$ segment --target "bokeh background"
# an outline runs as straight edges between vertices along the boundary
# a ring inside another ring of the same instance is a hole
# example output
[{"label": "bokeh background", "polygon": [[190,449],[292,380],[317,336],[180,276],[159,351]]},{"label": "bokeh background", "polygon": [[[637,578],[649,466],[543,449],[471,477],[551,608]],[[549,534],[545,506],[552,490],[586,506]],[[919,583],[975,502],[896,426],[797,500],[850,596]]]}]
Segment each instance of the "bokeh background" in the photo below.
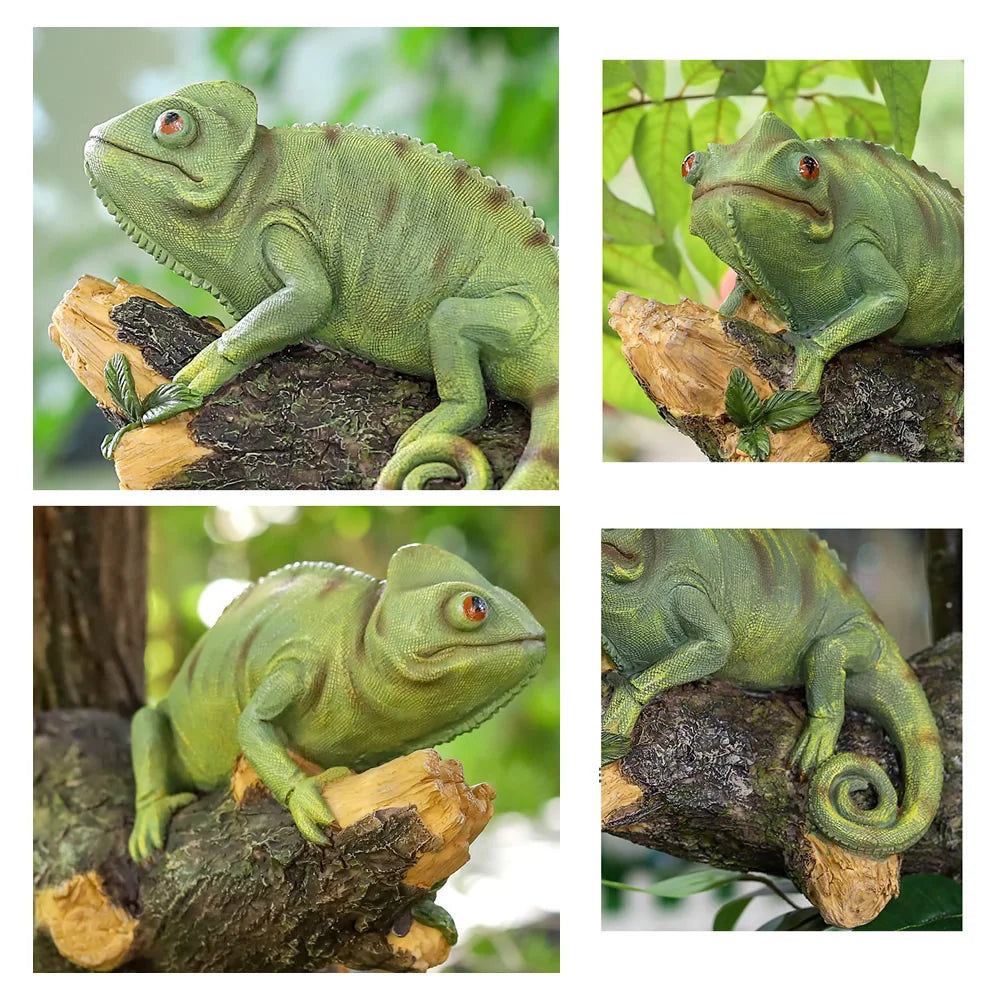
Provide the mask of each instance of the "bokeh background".
[{"label": "bokeh background", "polygon": [[492,582],[520,597],[547,630],[549,652],[537,675],[517,697],[480,728],[438,748],[443,756],[461,760],[468,783],[487,782],[496,789],[495,816],[473,845],[471,861],[451,878],[437,899],[454,916],[461,938],[442,971],[554,971],[558,969],[559,621],[559,511],[551,507],[259,507],[236,505],[212,507],[150,507],[149,623],[146,661],[149,698],[158,699],[196,640],[249,581],[296,560],[322,560],[345,564],[383,580],[389,558],[399,546],[414,542],[432,543],[469,561]]},{"label": "bokeh background", "polygon": [[[907,658],[931,645],[929,592],[926,580],[923,529],[896,530],[816,529],[836,552]],[[714,916],[724,902],[762,888],[756,883],[744,882],[680,899],[666,899],[645,893],[603,887],[603,930],[711,930]],[[642,888],[686,872],[705,868],[607,834],[602,834],[602,878]],[[764,893],[750,903],[734,929],[753,930],[790,909],[778,896]],[[798,906],[810,906],[788,879],[773,879]]]},{"label": "bokeh background", "polygon": [[[663,241],[667,246],[626,245],[609,238],[606,225],[602,314],[604,374],[604,456],[606,461],[709,461],[692,441],[665,423],[639,387],[621,355],[620,340],[608,325],[608,302],[620,288],[666,302],[678,302],[680,294],[716,309],[732,286],[732,280],[719,291],[725,268],[689,230],[690,189],[681,178],[680,162],[689,150],[705,148],[700,135],[728,143],[743,135],[764,110],[776,110],[803,138],[850,134],[890,145],[893,139],[879,86],[870,92],[858,76],[855,63],[840,61],[770,61],[769,74],[753,95],[713,99],[720,71],[686,79],[695,67],[711,67],[708,62],[672,62],[626,63],[605,61],[604,109],[618,107],[640,97],[637,89],[628,90],[629,67],[645,67],[646,85],[682,102],[690,125],[673,126],[664,140],[670,147],[671,193],[663,196],[683,212]],[[912,158],[962,190],[964,179],[964,64],[960,61],[931,61],[921,96],[919,123]],[[645,108],[604,114],[604,177],[611,195],[647,213],[654,208],[633,156],[621,157]],[[677,278],[667,273],[660,262],[677,254],[683,263]],[[778,106],[762,94],[765,86],[778,93],[780,81],[786,86]]]},{"label": "bokeh background", "polygon": [[127,239],[95,196],[83,172],[83,147],[90,128],[137,105],[198,81],[230,78],[251,88],[258,97],[260,122],[272,126],[314,121],[349,121],[409,134],[432,142],[492,174],[530,203],[558,239],[558,34],[555,28],[266,28],[38,28],[34,35],[34,431],[36,488],[118,488],[111,465],[100,458],[99,445],[109,426],[65,365],[46,334],[51,314],[66,290],[85,272],[111,281],[116,275],[152,288],[193,315],[216,315],[232,323],[214,298],[163,267]]}]

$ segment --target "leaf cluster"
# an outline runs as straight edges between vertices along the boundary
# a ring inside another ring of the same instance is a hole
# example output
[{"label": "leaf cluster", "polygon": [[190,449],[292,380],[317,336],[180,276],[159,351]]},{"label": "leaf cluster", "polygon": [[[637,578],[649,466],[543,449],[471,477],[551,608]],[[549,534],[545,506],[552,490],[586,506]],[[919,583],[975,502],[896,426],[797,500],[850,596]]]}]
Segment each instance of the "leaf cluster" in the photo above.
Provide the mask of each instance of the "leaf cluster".
[{"label": "leaf cluster", "polygon": [[198,407],[203,401],[203,397],[182,384],[169,382],[158,385],[141,401],[138,395],[130,365],[124,354],[118,352],[108,360],[104,370],[106,384],[110,398],[119,411],[125,416],[127,422],[103,440],[101,450],[105,459],[111,461],[118,443],[125,433],[135,428],[161,422],[184,411]]},{"label": "leaf cluster", "polygon": [[743,369],[735,368],[730,373],[725,396],[726,413],[741,431],[738,447],[755,461],[764,461],[770,453],[771,446],[767,428],[777,431],[789,429],[815,416],[822,406],[818,393],[799,390],[781,390],[762,400]]},{"label": "leaf cluster", "polygon": [[[682,295],[700,301],[717,290],[727,268],[703,242],[689,234],[690,192],[679,170],[687,153],[706,148],[708,143],[736,142],[743,110],[733,97],[759,98],[758,112],[773,110],[804,139],[843,135],[890,145],[905,155],[911,155],[920,119],[921,97],[929,66],[929,61],[816,60],[695,60],[680,62],[680,82],[668,91],[667,66],[662,60],[607,60],[603,68],[603,144],[604,320],[608,301],[621,289],[664,302],[677,302]],[[605,399],[612,405],[651,415],[653,411],[633,380],[622,377],[625,366],[617,350],[605,350]],[[838,80],[861,81],[869,97],[847,93]]]}]

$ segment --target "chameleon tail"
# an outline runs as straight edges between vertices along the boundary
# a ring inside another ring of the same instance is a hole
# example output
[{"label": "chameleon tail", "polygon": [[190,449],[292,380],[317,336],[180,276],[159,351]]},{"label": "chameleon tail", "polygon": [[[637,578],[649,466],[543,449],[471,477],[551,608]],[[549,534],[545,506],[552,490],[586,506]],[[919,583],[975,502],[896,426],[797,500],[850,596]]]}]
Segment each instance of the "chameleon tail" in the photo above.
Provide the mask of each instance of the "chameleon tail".
[{"label": "chameleon tail", "polygon": [[375,485],[375,490],[421,490],[430,481],[435,479],[466,480],[463,489],[489,489],[492,484],[492,471],[487,460],[479,448],[462,437],[445,433],[431,433],[420,437],[393,455],[383,468]]},{"label": "chameleon tail", "polygon": [[[900,752],[904,790],[901,807],[897,807],[897,794],[884,770],[871,760],[853,753],[835,754],[816,769],[808,788],[807,813],[812,823],[825,837],[852,852],[880,859],[906,850],[922,838],[937,812],[943,781],[943,763],[937,726],[917,677],[900,657],[896,667],[884,660],[876,670],[847,676],[844,701],[850,706],[864,710],[880,723]],[[879,799],[874,809],[862,810],[852,801],[851,793],[872,785]]]},{"label": "chameleon tail", "polygon": [[531,404],[531,428],[528,442],[512,474],[502,489],[558,489],[558,454],[559,440],[558,427],[559,411],[558,384],[555,383],[537,394]]}]

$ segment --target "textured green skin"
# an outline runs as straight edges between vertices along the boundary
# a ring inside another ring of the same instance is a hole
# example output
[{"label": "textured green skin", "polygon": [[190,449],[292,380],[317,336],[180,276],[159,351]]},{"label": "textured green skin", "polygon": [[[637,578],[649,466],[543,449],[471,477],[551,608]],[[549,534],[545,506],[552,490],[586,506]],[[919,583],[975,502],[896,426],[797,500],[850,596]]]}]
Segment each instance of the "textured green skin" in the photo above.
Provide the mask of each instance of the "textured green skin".
[{"label": "textured green skin", "polygon": [[[660,693],[676,685],[711,677],[757,692],[805,686],[809,720],[791,753],[790,764],[804,775],[811,775],[807,799],[809,821],[828,839],[857,854],[883,858],[909,848],[923,836],[938,810],[944,770],[936,724],[919,682],[885,628],[830,549],[809,531],[609,529],[602,532],[602,645],[618,669],[610,675],[615,688],[601,724],[605,763],[628,753],[631,734],[642,707]],[[901,754],[904,791],[901,806],[886,773],[875,762],[855,754],[834,753],[846,705],[866,711],[882,725]],[[859,810],[849,794],[872,783],[880,799],[874,810]]]},{"label": "textured green skin", "polygon": [[[269,129],[257,124],[257,100],[247,88],[226,81],[194,84],[94,127],[85,148],[85,167],[98,196],[130,237],[160,261],[213,293],[238,320],[220,339],[200,352],[175,378],[205,398],[263,357],[308,337],[404,373],[435,379],[441,403],[399,437],[397,453],[429,433],[462,435],[482,422],[486,411],[485,383],[497,394],[529,407],[533,424],[525,452],[505,488],[558,488],[558,259],[553,240],[529,206],[481,171],[416,139],[351,125],[311,125]],[[162,138],[153,131],[159,115],[172,110],[181,115],[191,141]]]},{"label": "textured green skin", "polygon": [[[962,340],[964,312],[963,256],[964,203],[961,193],[935,174],[894,151],[871,142],[845,138],[803,140],[773,113],[764,113],[741,139],[730,145],[709,144],[707,152],[698,152],[685,180],[694,187],[690,231],[706,241],[714,253],[738,273],[738,283],[718,311],[731,316],[748,291],[790,331],[784,336],[796,347],[795,387],[818,391],[825,363],[846,346],[884,334],[893,343],[914,348]],[[798,165],[803,155],[811,155],[819,165],[819,176],[810,182],[799,175]]]},{"label": "textured green skin", "polygon": [[[343,566],[313,562],[297,563],[269,574],[237,598],[192,649],[160,704],[137,711],[132,724],[132,752],[136,786],[136,819],[128,848],[137,862],[163,847],[171,815],[201,792],[228,782],[236,756],[242,752],[277,800],[286,804],[304,837],[316,843],[328,843],[320,828],[334,821],[319,789],[348,769],[364,769],[424,747],[437,745],[477,726],[512,698],[534,674],[545,654],[545,632],[518,598],[491,584],[466,561],[432,546],[409,544],[391,556],[385,582]],[[481,623],[470,622],[460,608],[469,593],[484,597],[489,608]],[[287,754],[288,749],[329,770],[307,778]]]}]

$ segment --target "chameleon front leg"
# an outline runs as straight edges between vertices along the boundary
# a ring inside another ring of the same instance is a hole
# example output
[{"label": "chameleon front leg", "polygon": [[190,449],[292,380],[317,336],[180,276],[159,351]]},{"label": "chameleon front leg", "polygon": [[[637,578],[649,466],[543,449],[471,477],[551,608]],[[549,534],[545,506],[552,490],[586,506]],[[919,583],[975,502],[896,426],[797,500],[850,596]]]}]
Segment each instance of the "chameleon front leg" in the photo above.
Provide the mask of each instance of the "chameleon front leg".
[{"label": "chameleon front leg", "polygon": [[319,828],[334,824],[334,818],[321,794],[321,788],[331,780],[349,773],[347,767],[333,767],[313,777],[306,776],[287,754],[288,739],[278,722],[281,715],[306,697],[309,689],[308,669],[297,660],[287,660],[275,668],[257,688],[237,722],[237,738],[242,751],[261,779],[278,801],[286,805],[302,835],[312,842],[324,845],[330,843]]},{"label": "chameleon front leg", "polygon": [[908,291],[905,283],[878,248],[869,243],[859,243],[851,251],[845,266],[860,282],[861,290],[857,299],[831,321],[817,329],[800,333],[787,333],[782,336],[795,347],[794,387],[801,390],[818,391],[825,363],[846,347],[877,336],[898,324],[907,309]]},{"label": "chameleon front leg", "polygon": [[733,315],[739,307],[748,291],[747,287],[742,280],[738,278],[733,288],[723,303],[719,306],[718,311],[719,315],[729,316]]},{"label": "chameleon front leg", "polygon": [[658,694],[672,687],[707,677],[724,667],[733,645],[733,635],[716,611],[707,595],[694,587],[680,585],[671,591],[666,614],[688,638],[657,662],[631,677],[622,677],[617,683],[602,721],[602,764],[626,755],[631,748],[631,734],[642,708]]},{"label": "chameleon front leg", "polygon": [[482,298],[450,298],[439,303],[427,323],[432,365],[440,404],[415,422],[398,440],[394,450],[400,451],[420,437],[433,433],[461,435],[482,423],[486,416],[487,402],[480,361],[481,354],[504,353],[526,330],[530,332],[536,319],[534,309],[524,297],[516,294],[503,294]]},{"label": "chameleon front leg", "polygon": [[168,717],[154,707],[142,707],[134,716],[131,725],[131,750],[136,789],[136,816],[128,842],[129,854],[137,863],[152,857],[154,850],[163,850],[171,817],[175,812],[195,799],[196,795],[189,792],[171,794],[171,761],[175,759],[173,735]]},{"label": "chameleon front leg", "polygon": [[329,279],[316,250],[307,237],[288,226],[276,224],[267,228],[262,235],[264,260],[281,284],[279,288],[252,309],[218,339],[206,347],[174,377],[174,381],[184,384],[203,397],[207,397],[261,359],[307,337],[324,325],[332,308],[332,293]]},{"label": "chameleon front leg", "polygon": [[848,674],[873,668],[880,656],[881,644],[876,634],[864,625],[850,625],[833,634],[816,639],[803,656],[802,665],[808,711],[808,720],[793,749],[790,759],[791,766],[804,776],[810,775],[818,766],[833,755],[843,722],[845,709],[845,682]]}]

